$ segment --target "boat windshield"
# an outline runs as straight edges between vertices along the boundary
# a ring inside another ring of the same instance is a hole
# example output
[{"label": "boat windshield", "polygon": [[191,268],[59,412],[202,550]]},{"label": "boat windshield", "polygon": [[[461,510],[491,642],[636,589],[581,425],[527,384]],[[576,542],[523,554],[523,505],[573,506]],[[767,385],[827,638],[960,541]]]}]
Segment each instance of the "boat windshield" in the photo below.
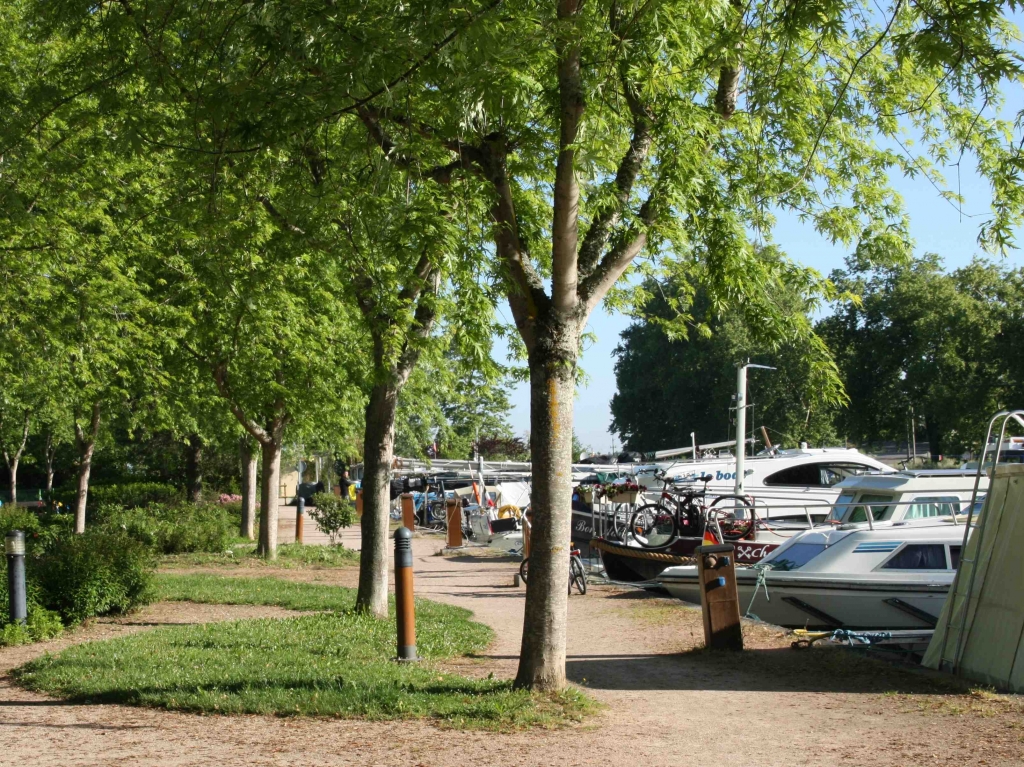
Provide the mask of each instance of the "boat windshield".
[{"label": "boat windshield", "polygon": [[955,496],[937,496],[935,497],[918,497],[910,504],[904,517],[905,520],[920,519],[939,517],[947,517],[960,513],[960,499]]},{"label": "boat windshield", "polygon": [[862,493],[857,500],[857,505],[854,504],[855,494],[851,492],[844,492],[837,500],[828,518],[828,522],[841,523],[848,523],[867,522],[867,509],[870,509],[874,521],[882,520],[891,512],[893,507],[887,503],[893,500],[892,495],[885,495],[869,493]]},{"label": "boat windshield", "polygon": [[790,571],[802,567],[827,548],[824,543],[794,543],[768,560],[772,566],[773,571]]}]

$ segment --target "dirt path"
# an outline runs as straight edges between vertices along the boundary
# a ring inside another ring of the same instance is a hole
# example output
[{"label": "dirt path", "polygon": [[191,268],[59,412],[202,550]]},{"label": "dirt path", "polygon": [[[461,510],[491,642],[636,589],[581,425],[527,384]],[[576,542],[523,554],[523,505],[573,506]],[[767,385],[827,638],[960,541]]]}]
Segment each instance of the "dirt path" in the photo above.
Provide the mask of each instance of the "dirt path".
[{"label": "dirt path", "polygon": [[[1013,703],[913,693],[925,685],[896,668],[874,665],[851,674],[848,654],[833,650],[791,651],[781,633],[761,627],[747,628],[748,651],[741,658],[684,652],[700,644],[700,611],[633,591],[601,587],[569,601],[568,673],[608,708],[581,727],[503,735],[443,730],[422,722],[383,723],[248,717],[206,717],[113,706],[70,706],[11,687],[7,678],[0,678],[0,764],[51,765],[197,765],[210,763],[248,765],[524,765],[702,765],[721,760],[732,766],[811,765],[1023,764],[1021,709]],[[441,539],[420,537],[414,540],[417,594],[469,608],[498,633],[486,656],[461,662],[464,673],[513,676],[520,640],[524,591],[511,586],[515,563],[504,559],[436,556]],[[279,577],[353,585],[352,571],[284,570],[272,573]],[[0,649],[0,673],[44,651],[63,647],[60,641],[45,647]],[[157,605],[136,617],[138,622],[168,621],[182,606]],[[98,624],[73,639],[98,638],[141,626]],[[196,621],[218,618],[190,605],[183,614]],[[232,608],[211,607],[226,617],[239,617]]]}]

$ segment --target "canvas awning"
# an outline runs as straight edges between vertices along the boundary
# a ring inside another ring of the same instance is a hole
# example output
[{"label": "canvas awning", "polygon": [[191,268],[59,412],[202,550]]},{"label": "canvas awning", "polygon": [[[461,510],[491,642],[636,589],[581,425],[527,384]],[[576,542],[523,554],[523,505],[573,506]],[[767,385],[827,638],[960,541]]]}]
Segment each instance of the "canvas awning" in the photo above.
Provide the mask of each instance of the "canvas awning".
[{"label": "canvas awning", "polygon": [[1024,558],[1020,555],[1024,547],[1024,464],[1001,464],[996,467],[982,511],[983,524],[976,525],[962,554],[957,580],[944,604],[936,629],[922,662],[927,667],[951,671],[980,682],[1016,692],[1024,692]]}]

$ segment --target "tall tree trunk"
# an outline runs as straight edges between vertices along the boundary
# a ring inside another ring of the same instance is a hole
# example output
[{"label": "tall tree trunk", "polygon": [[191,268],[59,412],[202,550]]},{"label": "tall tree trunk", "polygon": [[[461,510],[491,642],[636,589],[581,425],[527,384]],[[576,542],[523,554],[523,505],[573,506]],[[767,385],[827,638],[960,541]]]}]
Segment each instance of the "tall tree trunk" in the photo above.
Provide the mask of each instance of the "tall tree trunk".
[{"label": "tall tree trunk", "polygon": [[52,432],[48,431],[46,435],[46,441],[44,455],[46,470],[46,495],[48,503],[52,500],[52,493],[54,474],[53,466],[56,450],[54,445]]},{"label": "tall tree trunk", "polygon": [[388,617],[388,545],[391,469],[393,461],[395,420],[399,387],[386,383],[377,385],[372,389],[366,409],[366,421],[364,442],[363,507],[361,522],[361,547],[359,583],[355,609],[381,617]]},{"label": "tall tree trunk", "polygon": [[91,467],[95,444],[100,424],[100,403],[94,403],[88,432],[83,428],[77,416],[75,420],[76,443],[79,450],[79,465],[76,500],[75,505],[75,533],[85,533],[86,517],[86,509]]},{"label": "tall tree trunk", "polygon": [[13,454],[9,453],[5,448],[3,454],[3,458],[7,463],[7,470],[10,474],[10,505],[17,507],[17,468],[18,464],[22,463],[22,456],[25,452],[25,446],[29,439],[29,423],[30,419],[29,412],[26,410],[24,424],[22,430],[22,439]]},{"label": "tall tree trunk", "polygon": [[515,686],[556,691],[565,685],[567,587],[569,572],[568,548],[571,535],[571,473],[568,468],[572,461],[573,414],[578,333],[571,326],[547,327],[549,338],[541,338],[530,356],[531,402],[532,519],[530,565],[519,667]]},{"label": "tall tree trunk", "polygon": [[277,559],[278,520],[278,500],[282,446],[281,434],[277,433],[272,440],[261,444],[262,459],[262,475],[260,529],[257,553],[270,560]]},{"label": "tall tree trunk", "polygon": [[187,500],[191,503],[199,503],[202,499],[203,473],[202,468],[202,459],[203,441],[200,435],[192,434],[187,437],[186,460],[186,488]]},{"label": "tall tree trunk", "polygon": [[255,534],[255,521],[257,497],[258,463],[259,458],[258,451],[252,440],[249,436],[243,436],[240,440],[240,452],[242,471],[242,481],[241,486],[242,502],[240,532],[241,537],[252,540]]}]

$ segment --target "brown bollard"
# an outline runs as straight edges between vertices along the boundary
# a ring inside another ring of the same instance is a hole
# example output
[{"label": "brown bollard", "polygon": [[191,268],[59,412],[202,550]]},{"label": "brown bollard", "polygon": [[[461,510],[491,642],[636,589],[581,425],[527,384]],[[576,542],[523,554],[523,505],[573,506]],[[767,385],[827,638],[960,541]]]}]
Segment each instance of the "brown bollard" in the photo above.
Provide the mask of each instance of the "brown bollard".
[{"label": "brown bollard", "polygon": [[727,543],[696,547],[695,552],[698,568],[698,582],[701,588],[701,602],[706,648],[711,649],[743,650],[743,641],[738,594],[735,575],[735,547]]},{"label": "brown bollard", "polygon": [[363,492],[360,487],[356,492],[355,509],[357,517],[361,517],[363,513]]},{"label": "brown bollard", "polygon": [[415,618],[413,579],[413,567],[411,547],[412,532],[407,527],[399,527],[394,534],[395,544],[395,578],[397,637],[397,661],[413,661],[418,660],[416,653]]},{"label": "brown bollard", "polygon": [[447,547],[452,548],[459,548],[463,546],[462,527],[462,510],[461,503],[458,498],[447,499],[446,510],[447,536]]},{"label": "brown bollard", "polygon": [[412,494],[401,494],[401,504],[403,525],[411,531],[415,530],[415,508]]},{"label": "brown bollard", "polygon": [[305,508],[305,498],[301,497],[297,497],[296,516],[296,525],[295,542],[299,544],[303,543],[304,522]]}]

